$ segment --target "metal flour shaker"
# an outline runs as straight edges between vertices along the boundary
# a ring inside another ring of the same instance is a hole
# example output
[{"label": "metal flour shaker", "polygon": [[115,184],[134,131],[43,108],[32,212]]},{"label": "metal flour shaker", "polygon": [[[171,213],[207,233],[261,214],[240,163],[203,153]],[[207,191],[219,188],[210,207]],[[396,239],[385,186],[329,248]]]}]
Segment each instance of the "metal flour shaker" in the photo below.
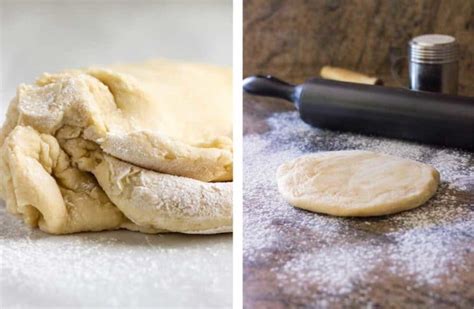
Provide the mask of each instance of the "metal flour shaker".
[{"label": "metal flour shaker", "polygon": [[409,82],[409,86],[411,90],[426,91],[450,94],[457,94],[458,86],[458,57],[459,59],[458,45],[454,37],[446,35],[431,34],[414,37],[408,44]]}]

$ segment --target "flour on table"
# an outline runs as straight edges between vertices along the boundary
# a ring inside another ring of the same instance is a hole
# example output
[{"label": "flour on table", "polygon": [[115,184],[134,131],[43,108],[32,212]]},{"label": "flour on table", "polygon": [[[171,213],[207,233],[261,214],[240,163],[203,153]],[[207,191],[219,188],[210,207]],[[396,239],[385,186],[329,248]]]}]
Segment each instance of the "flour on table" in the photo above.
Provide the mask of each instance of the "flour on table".
[{"label": "flour on table", "polygon": [[[221,306],[230,307],[232,298],[232,235],[193,235],[163,234],[153,235],[124,231],[118,231],[54,236],[26,226],[18,219],[8,214],[2,202],[0,202],[0,270],[1,300],[2,308],[15,308],[19,305],[26,307],[73,307],[80,303],[82,307],[92,308],[117,307],[163,307],[167,308],[171,306],[205,308]],[[200,293],[195,293],[198,286]]]},{"label": "flour on table", "polygon": [[[279,286],[279,293],[287,295],[291,299],[313,295],[311,301],[320,305],[329,305],[320,301],[322,294],[330,304],[331,298],[355,292],[362,299],[377,285],[383,284],[388,277],[407,281],[408,289],[424,289],[432,293],[441,287],[442,282],[461,287],[468,283],[462,281],[458,274],[468,271],[466,261],[474,259],[474,203],[471,193],[474,189],[474,155],[464,151],[439,148],[396,140],[323,130],[311,127],[300,120],[296,111],[272,115],[268,120],[269,131],[260,135],[248,135],[244,137],[244,267],[272,264],[271,271]],[[307,153],[350,149],[368,150],[420,161],[434,166],[441,173],[441,183],[435,196],[423,206],[397,215],[369,219],[337,218],[295,209],[285,202],[278,192],[275,176],[278,165]]]}]

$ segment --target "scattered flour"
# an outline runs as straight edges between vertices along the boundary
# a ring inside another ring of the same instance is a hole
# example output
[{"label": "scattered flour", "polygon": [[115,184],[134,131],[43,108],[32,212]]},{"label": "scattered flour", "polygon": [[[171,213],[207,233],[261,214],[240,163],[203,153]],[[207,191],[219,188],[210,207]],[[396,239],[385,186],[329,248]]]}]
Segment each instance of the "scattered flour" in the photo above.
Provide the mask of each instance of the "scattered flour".
[{"label": "scattered flour", "polygon": [[0,303],[2,308],[75,307],[95,308],[114,307],[130,308],[147,307],[169,307],[174,306],[200,308],[206,308],[219,306],[230,307],[232,303],[232,235],[190,235],[166,234],[150,235],[125,231],[118,231],[55,236],[44,233],[36,229],[30,229],[20,220],[7,213],[3,202],[0,201]]},{"label": "scattered flour", "polygon": [[[474,155],[467,152],[438,148],[407,142],[324,130],[313,128],[301,121],[296,111],[272,115],[268,120],[270,131],[260,135],[249,135],[244,138],[244,273],[247,267],[270,264],[279,293],[293,300],[301,297],[307,303],[308,295],[313,295],[309,300],[319,305],[328,305],[327,299],[356,293],[362,298],[378,285],[398,279],[408,283],[407,289],[422,288],[433,294],[443,282],[461,286],[473,283],[463,282],[459,274],[474,271],[466,262],[474,259]],[[275,175],[278,166],[305,153],[347,149],[361,149],[375,151],[412,159],[431,164],[441,172],[441,185],[435,197],[422,207],[396,215],[374,218],[338,218],[316,214],[293,208],[283,200],[277,190]]]}]

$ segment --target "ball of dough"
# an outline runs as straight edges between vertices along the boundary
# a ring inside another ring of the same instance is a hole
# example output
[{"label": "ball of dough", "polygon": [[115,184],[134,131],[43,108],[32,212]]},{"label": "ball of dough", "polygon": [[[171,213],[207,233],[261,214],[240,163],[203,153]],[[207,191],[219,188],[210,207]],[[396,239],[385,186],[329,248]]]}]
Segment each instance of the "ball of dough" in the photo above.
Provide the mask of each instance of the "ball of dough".
[{"label": "ball of dough", "polygon": [[283,164],[278,168],[277,175],[278,189],[285,199],[293,206],[315,212],[328,214],[336,216],[374,216],[392,214],[420,206],[433,196],[437,189],[440,177],[438,171],[429,165],[414,161],[384,154],[365,151],[336,151],[319,153],[303,156]]}]

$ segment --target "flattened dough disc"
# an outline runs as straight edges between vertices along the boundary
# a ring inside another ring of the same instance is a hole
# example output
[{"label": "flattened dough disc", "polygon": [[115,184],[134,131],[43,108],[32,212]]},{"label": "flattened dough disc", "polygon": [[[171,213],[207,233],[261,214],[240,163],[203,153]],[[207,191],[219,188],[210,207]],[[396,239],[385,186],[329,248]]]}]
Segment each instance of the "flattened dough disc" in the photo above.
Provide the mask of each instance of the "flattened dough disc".
[{"label": "flattened dough disc", "polygon": [[278,168],[277,175],[278,189],[285,199],[293,206],[311,211],[338,216],[374,216],[391,214],[417,207],[426,202],[436,191],[440,177],[438,171],[428,165],[415,161],[388,155],[366,151],[335,151],[318,153],[304,156],[283,164]]}]

